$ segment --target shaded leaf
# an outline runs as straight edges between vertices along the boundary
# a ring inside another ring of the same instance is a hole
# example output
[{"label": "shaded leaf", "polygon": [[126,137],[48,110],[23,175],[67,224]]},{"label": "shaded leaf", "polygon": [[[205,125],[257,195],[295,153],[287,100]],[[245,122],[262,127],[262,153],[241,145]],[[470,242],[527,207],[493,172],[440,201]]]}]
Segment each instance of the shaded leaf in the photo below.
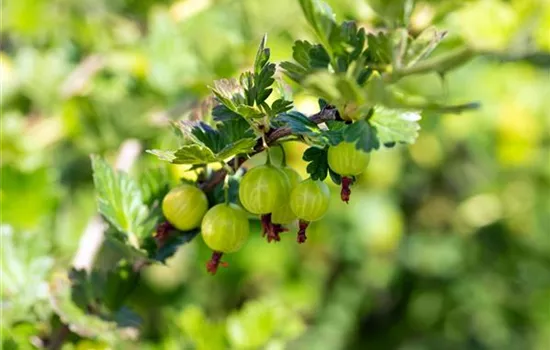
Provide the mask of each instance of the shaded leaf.
[{"label": "shaded leaf", "polygon": [[326,178],[328,170],[328,155],[327,148],[320,148],[313,146],[305,151],[303,155],[303,160],[309,163],[306,168],[306,170],[310,175],[312,179],[317,180],[323,180]]},{"label": "shaded leaf", "polygon": [[351,142],[355,143],[356,148],[368,152],[378,149],[380,146],[380,141],[378,140],[377,133],[376,129],[369,124],[369,122],[363,120],[361,121],[357,121],[350,125],[346,130],[344,134],[344,138],[346,142]]},{"label": "shaded leaf", "polygon": [[307,117],[301,113],[296,111],[290,111],[290,112],[282,114],[277,118],[277,121],[281,122],[285,125],[290,127],[293,134],[296,134],[312,136],[318,135],[321,131],[316,123],[312,121]]},{"label": "shaded leaf", "polygon": [[172,233],[170,237],[156,252],[153,259],[164,263],[167,259],[175,254],[181,245],[188,243],[192,240],[201,232],[197,229],[189,231],[184,232],[182,231],[176,231]]}]

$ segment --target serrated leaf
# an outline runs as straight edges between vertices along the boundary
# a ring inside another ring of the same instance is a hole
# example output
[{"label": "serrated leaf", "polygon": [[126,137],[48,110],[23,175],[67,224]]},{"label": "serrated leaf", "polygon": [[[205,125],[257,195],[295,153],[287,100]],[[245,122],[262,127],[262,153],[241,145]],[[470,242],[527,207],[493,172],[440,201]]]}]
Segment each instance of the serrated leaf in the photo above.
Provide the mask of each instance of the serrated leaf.
[{"label": "serrated leaf", "polygon": [[308,72],[308,70],[299,65],[292,62],[286,61],[280,63],[280,67],[283,69],[283,73],[287,76],[292,80],[299,83],[305,78]]},{"label": "serrated leaf", "polygon": [[293,49],[293,57],[295,61],[307,70],[310,68],[310,51],[313,45],[307,41],[303,40],[299,40],[294,42]]},{"label": "serrated leaf", "polygon": [[167,259],[175,254],[181,245],[188,243],[192,240],[199,234],[200,230],[197,229],[193,230],[184,232],[180,231],[175,232],[156,252],[154,259],[164,263]]},{"label": "serrated leaf", "polygon": [[264,66],[259,73],[254,76],[254,85],[256,92],[255,98],[257,106],[265,101],[269,97],[273,90],[271,86],[275,81],[273,77],[276,69],[276,64],[270,63]]},{"label": "serrated leaf", "polygon": [[214,87],[210,87],[211,90],[220,102],[232,111],[237,112],[237,106],[245,102],[244,92],[242,88],[235,79],[222,79],[214,82]]},{"label": "serrated leaf", "polygon": [[143,198],[143,203],[148,206],[152,205],[156,201],[160,201],[165,195],[169,189],[169,176],[165,167],[161,167],[157,168],[147,169],[141,173],[138,180],[139,186],[141,190]]},{"label": "serrated leaf", "polygon": [[313,69],[327,69],[330,63],[330,56],[322,45],[315,45],[310,48],[309,53],[309,66]]},{"label": "serrated leaf", "polygon": [[407,111],[393,110],[381,107],[376,107],[373,115],[369,120],[372,125],[376,128],[379,141],[383,144],[407,143],[411,144],[415,142],[418,135],[418,131],[420,127],[418,122],[421,118],[420,113],[413,111]]},{"label": "serrated leaf", "polygon": [[300,5],[308,23],[310,24],[321,41],[328,49],[329,46],[329,40],[332,32],[336,25],[334,13],[328,4],[318,0],[299,0]]},{"label": "serrated leaf", "polygon": [[288,101],[284,99],[281,98],[274,101],[271,106],[271,115],[274,116],[288,111],[292,109],[293,103],[292,101]]},{"label": "serrated leaf", "polygon": [[191,165],[202,164],[206,164],[218,161],[213,152],[209,149],[203,146],[196,144],[188,144],[190,145],[185,145],[174,151],[154,150],[147,150],[147,152],[156,156],[160,159],[167,161],[174,164],[186,164]]},{"label": "serrated leaf", "polygon": [[306,168],[306,170],[310,175],[313,180],[324,180],[326,177],[329,169],[328,162],[328,157],[327,148],[320,148],[312,146],[305,151],[303,155],[303,160],[309,163]]},{"label": "serrated leaf", "polygon": [[223,160],[236,155],[244,153],[248,153],[252,151],[257,142],[255,138],[244,138],[227,145],[220,152],[215,155],[218,160]]},{"label": "serrated leaf", "polygon": [[217,121],[222,121],[236,119],[242,119],[242,116],[228,108],[225,105],[221,104],[217,104],[217,105],[213,107],[212,112],[211,112],[214,120]]},{"label": "serrated leaf", "polygon": [[328,145],[336,145],[344,140],[344,133],[347,127],[346,123],[339,121],[327,121],[326,124],[329,130],[323,130],[322,135]]},{"label": "serrated leaf", "polygon": [[310,136],[314,136],[319,135],[321,131],[316,123],[312,121],[307,117],[301,113],[296,111],[290,111],[290,112],[282,114],[277,118],[277,121],[281,122],[285,125],[290,127],[293,134],[305,135]]},{"label": "serrated leaf", "polygon": [[259,74],[262,69],[266,64],[268,61],[270,57],[270,49],[265,47],[267,39],[267,34],[265,34],[262,39],[256,55],[254,66],[254,72],[255,74]]},{"label": "serrated leaf", "polygon": [[112,168],[99,156],[93,155],[92,160],[93,178],[96,191],[99,210],[103,217],[107,220],[119,231],[127,234],[132,244],[136,244],[135,237],[140,234],[140,226],[148,215],[148,209],[143,203],[143,197],[140,189],[137,183],[125,173],[120,171],[116,171]]},{"label": "serrated leaf", "polygon": [[214,153],[220,151],[225,145],[221,134],[210,126],[202,122],[186,121],[179,121],[177,124],[183,135],[186,139],[198,145],[210,149]]},{"label": "serrated leaf", "polygon": [[379,149],[380,145],[380,141],[378,140],[377,133],[376,129],[370,125],[368,121],[363,120],[357,121],[352,124],[348,126],[344,134],[344,140],[347,142],[351,142],[355,144],[356,149],[362,150],[366,152],[369,152],[373,150]]},{"label": "serrated leaf", "polygon": [[254,138],[254,133],[251,128],[250,125],[243,117],[239,116],[238,118],[227,119],[217,125],[218,131],[222,136],[225,145],[232,143],[244,138]]}]

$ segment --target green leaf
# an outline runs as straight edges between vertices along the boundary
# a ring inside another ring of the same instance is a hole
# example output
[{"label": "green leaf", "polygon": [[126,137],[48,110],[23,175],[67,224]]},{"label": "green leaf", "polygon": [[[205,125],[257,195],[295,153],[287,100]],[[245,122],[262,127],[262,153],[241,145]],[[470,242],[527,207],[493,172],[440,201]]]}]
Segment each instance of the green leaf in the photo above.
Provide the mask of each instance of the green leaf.
[{"label": "green leaf", "polygon": [[148,209],[143,203],[143,195],[137,183],[124,172],[114,170],[103,159],[96,155],[92,155],[92,164],[94,184],[97,194],[97,200],[100,213],[119,231],[126,234],[132,244],[137,245],[136,236],[140,234],[141,226],[148,214]]},{"label": "green leaf", "polygon": [[293,102],[281,98],[274,101],[271,106],[271,115],[274,116],[288,111],[292,109],[293,105]]},{"label": "green leaf", "polygon": [[248,153],[252,151],[257,142],[255,138],[244,138],[227,145],[218,153],[215,155],[216,159],[221,160],[228,159],[226,158],[232,157],[238,154]]},{"label": "green leaf", "polygon": [[363,53],[367,58],[367,62],[376,64],[380,65],[389,64],[392,62],[393,54],[393,47],[391,38],[391,34],[381,33],[375,34],[367,34],[367,50]]},{"label": "green leaf", "polygon": [[418,112],[410,111],[393,110],[381,107],[376,107],[373,115],[369,121],[376,129],[378,138],[381,144],[402,143],[407,143],[411,144],[415,142],[420,128],[418,121],[422,118]]},{"label": "green leaf", "polygon": [[12,227],[7,225],[0,225],[0,276],[0,292],[2,296],[2,327],[10,327],[10,324],[23,321],[35,321],[37,315],[29,311],[47,303],[47,280],[56,260],[50,255],[51,245],[45,232],[26,232],[14,231]]},{"label": "green leaf", "polygon": [[141,191],[143,198],[143,203],[148,206],[152,205],[154,202],[162,200],[169,189],[169,176],[165,167],[159,167],[157,168],[147,169],[140,174],[138,181]]},{"label": "green leaf", "polygon": [[216,130],[207,124],[203,122],[183,121],[179,121],[177,125],[181,131],[184,137],[195,144],[210,149],[214,153],[218,152],[225,146],[223,138],[221,134]]},{"label": "green leaf", "polygon": [[287,76],[292,80],[298,83],[299,83],[307,76],[308,70],[299,65],[292,62],[287,61],[283,61],[285,62],[280,63],[280,67],[283,69],[283,73]]},{"label": "green leaf", "polygon": [[236,119],[242,119],[244,118],[237,113],[228,108],[223,104],[216,104],[218,105],[214,106],[211,113],[215,121],[222,121]]},{"label": "green leaf", "polygon": [[52,307],[63,323],[68,325],[69,329],[82,337],[89,338],[96,338],[111,343],[115,342],[118,338],[127,339],[135,339],[138,334],[138,330],[134,327],[119,327],[117,323],[112,319],[106,319],[106,315],[102,315],[102,317],[89,314],[89,311],[83,309],[76,304],[73,299],[73,290],[71,282],[66,276],[60,275],[55,277],[50,286],[50,299]]},{"label": "green leaf", "polygon": [[242,88],[235,79],[222,79],[214,82],[214,87],[210,87],[211,91],[212,91],[219,101],[221,103],[234,112],[237,112],[237,108],[240,104],[244,104],[245,102],[244,92]]},{"label": "green leaf", "polygon": [[186,164],[190,165],[205,164],[216,162],[218,160],[214,154],[209,148],[196,144],[191,144],[189,145],[185,145],[174,151],[156,150],[147,150],[147,152],[156,156],[160,159],[175,164]]},{"label": "green leaf", "polygon": [[271,94],[273,90],[271,87],[275,81],[273,77],[275,73],[276,69],[276,64],[270,63],[264,66],[259,73],[254,75],[254,84],[256,92],[255,100],[257,105],[259,105],[265,101]]},{"label": "green leaf", "polygon": [[200,230],[197,229],[193,230],[184,232],[180,231],[173,232],[170,237],[156,252],[153,259],[164,263],[167,259],[175,254],[181,245],[188,243],[192,240],[199,234]]},{"label": "green leaf", "polygon": [[410,16],[414,7],[414,0],[394,0],[390,1],[386,0],[369,0],[368,3],[370,7],[392,26],[402,26],[407,27],[409,22]]},{"label": "green leaf", "polygon": [[256,55],[254,66],[254,74],[259,74],[261,70],[262,70],[269,60],[270,56],[270,49],[265,47],[267,39],[267,34],[265,34],[262,39]]},{"label": "green leaf", "polygon": [[352,124],[348,126],[344,134],[344,138],[346,142],[351,142],[355,143],[356,148],[368,152],[378,149],[380,146],[380,142],[377,136],[376,128],[372,127],[366,120],[360,120],[362,121],[357,121]]},{"label": "green leaf", "polygon": [[346,123],[339,121],[327,121],[326,124],[329,130],[323,130],[322,135],[328,145],[336,145],[344,140],[344,133],[347,127]]},{"label": "green leaf", "polygon": [[315,45],[310,48],[309,53],[309,66],[313,69],[327,69],[330,63],[330,57],[324,47],[320,45]]},{"label": "green leaf", "polygon": [[307,70],[310,68],[310,51],[313,45],[307,41],[298,40],[294,42],[293,49],[293,57],[295,61]]},{"label": "green leaf", "polygon": [[253,138],[255,137],[254,133],[251,128],[249,123],[242,117],[238,115],[238,118],[227,119],[217,125],[218,132],[221,134],[224,143],[224,147],[228,144],[233,143],[241,139],[246,138]]},{"label": "green leaf", "polygon": [[413,66],[420,61],[428,57],[435,49],[443,39],[447,32],[445,31],[439,31],[432,27],[427,28],[414,39],[408,46],[406,53],[405,60],[405,66],[409,67]]},{"label": "green leaf", "polygon": [[335,16],[328,4],[318,0],[299,0],[300,5],[308,23],[312,26],[319,39],[327,49],[330,49],[329,42],[331,34],[335,27],[336,27]]},{"label": "green leaf", "polygon": [[290,112],[282,114],[277,118],[277,121],[291,128],[293,134],[305,135],[310,136],[314,136],[319,135],[321,131],[316,123],[312,121],[307,117],[301,113],[296,111],[290,111]]},{"label": "green leaf", "polygon": [[313,180],[324,180],[326,177],[329,169],[328,162],[328,148],[320,148],[313,146],[305,151],[303,155],[303,160],[309,163],[306,169],[309,174]]}]

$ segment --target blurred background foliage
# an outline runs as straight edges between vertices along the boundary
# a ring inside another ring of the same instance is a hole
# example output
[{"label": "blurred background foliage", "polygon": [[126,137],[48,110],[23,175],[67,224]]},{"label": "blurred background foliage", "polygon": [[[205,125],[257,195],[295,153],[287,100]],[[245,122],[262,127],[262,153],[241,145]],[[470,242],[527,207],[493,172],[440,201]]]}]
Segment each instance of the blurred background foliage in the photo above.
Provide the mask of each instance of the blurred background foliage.
[{"label": "blurred background foliage", "polygon": [[[129,305],[141,318],[139,343],[115,338],[80,339],[71,332],[63,349],[137,348],[142,349],[283,349],[550,349],[550,72],[534,62],[506,62],[481,56],[443,78],[433,74],[405,78],[400,84],[406,90],[447,102],[481,100],[482,109],[458,115],[424,114],[420,136],[415,145],[374,152],[369,170],[360,178],[349,206],[339,202],[336,187],[330,214],[312,226],[309,243],[298,247],[290,236],[278,244],[267,244],[255,233],[242,251],[227,257],[230,267],[212,278],[203,271],[209,252],[200,238],[183,247],[167,264],[147,267]],[[18,0],[3,2],[1,35],[2,183],[0,195],[2,214],[2,343],[4,349],[24,349],[39,345],[61,322],[52,310],[48,285],[56,272],[68,270],[82,235],[96,211],[89,154],[96,153],[114,160],[123,141],[138,139],[142,149],[168,147],[176,142],[168,124],[182,117],[208,95],[208,87],[216,79],[233,76],[250,67],[259,41],[267,31],[274,61],[290,58],[293,39],[312,37],[296,1],[218,0]],[[449,1],[418,1],[413,5],[409,28],[414,34],[431,25],[449,32],[441,51],[465,42],[478,50],[512,56],[527,51],[550,52],[550,2],[545,0],[453,0]],[[403,1],[329,0],[339,19],[355,19],[369,30],[402,17]],[[296,109],[306,113],[316,113],[317,101],[293,86]],[[134,174],[165,165],[143,152],[131,170]],[[305,174],[302,145],[294,144],[288,146],[290,164]],[[165,166],[174,181],[186,174],[185,168]]]}]

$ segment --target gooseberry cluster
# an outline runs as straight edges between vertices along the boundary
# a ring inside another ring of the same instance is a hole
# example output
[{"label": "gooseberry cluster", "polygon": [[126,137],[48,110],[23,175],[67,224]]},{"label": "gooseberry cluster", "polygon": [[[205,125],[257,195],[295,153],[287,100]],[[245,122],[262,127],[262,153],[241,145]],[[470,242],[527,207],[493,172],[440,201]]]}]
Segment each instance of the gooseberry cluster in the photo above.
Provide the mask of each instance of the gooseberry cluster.
[{"label": "gooseberry cluster", "polygon": [[[184,184],[172,189],[164,198],[162,205],[163,214],[171,226],[183,231],[200,228],[204,242],[213,252],[212,257],[206,264],[208,272],[215,274],[219,265],[226,266],[221,260],[223,254],[236,252],[242,247],[248,238],[250,229],[247,212],[259,216],[263,235],[269,242],[281,240],[280,233],[288,231],[287,225],[298,222],[297,243],[304,243],[307,239],[306,230],[310,222],[320,220],[326,213],[329,207],[330,193],[328,186],[322,181],[309,178],[303,180],[298,172],[285,164],[279,166],[272,164],[268,149],[266,163],[249,169],[240,180],[238,195],[241,206],[230,202],[227,197],[225,203],[217,204],[208,209],[208,199],[204,192],[194,185]],[[352,143],[342,142],[328,148],[328,164],[332,171],[342,176],[342,184],[341,199],[347,203],[351,192],[349,187],[355,177],[365,170],[369,161],[369,154],[356,148]]]}]

